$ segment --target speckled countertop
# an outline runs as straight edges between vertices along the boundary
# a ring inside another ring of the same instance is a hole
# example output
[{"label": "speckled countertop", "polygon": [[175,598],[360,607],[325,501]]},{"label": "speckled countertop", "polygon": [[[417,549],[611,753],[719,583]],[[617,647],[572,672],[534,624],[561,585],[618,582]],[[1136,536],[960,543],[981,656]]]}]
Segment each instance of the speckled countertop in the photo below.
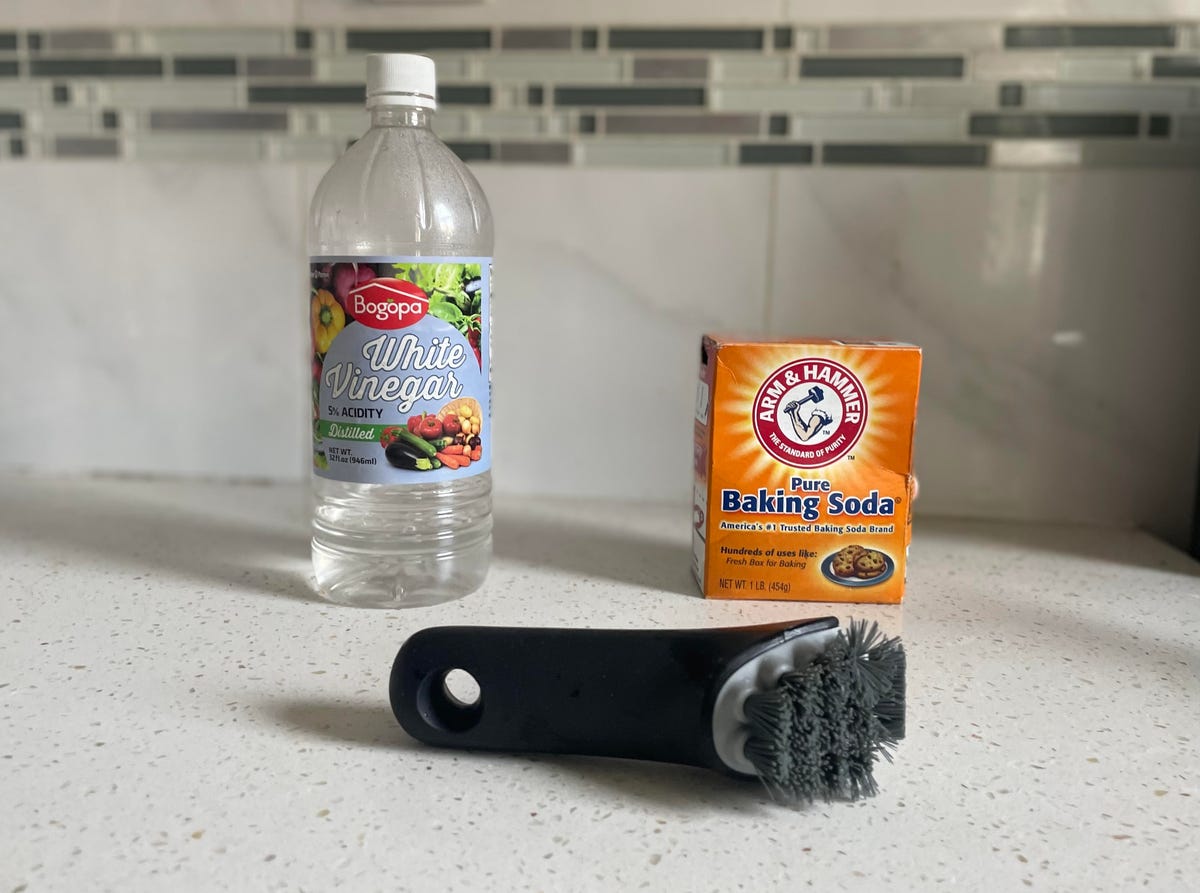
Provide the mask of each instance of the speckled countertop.
[{"label": "speckled countertop", "polygon": [[385,678],[404,636],[423,626],[446,623],[623,626],[718,626],[850,611],[818,605],[704,601],[696,596],[688,572],[687,509],[508,501],[498,509],[497,560],[484,591],[455,604],[406,612],[362,611],[318,603],[306,591],[305,497],[300,488],[105,481],[0,480],[0,891],[104,889],[617,890],[937,889],[1188,889],[1200,869],[1200,565],[1145,535],[1124,531],[930,520],[918,523],[905,608],[854,608],[904,635],[909,654],[908,736],[894,765],[879,770],[882,793],[874,800],[791,811],[773,806],[758,786],[687,768],[594,759],[482,755],[426,749],[400,732],[387,707]]}]

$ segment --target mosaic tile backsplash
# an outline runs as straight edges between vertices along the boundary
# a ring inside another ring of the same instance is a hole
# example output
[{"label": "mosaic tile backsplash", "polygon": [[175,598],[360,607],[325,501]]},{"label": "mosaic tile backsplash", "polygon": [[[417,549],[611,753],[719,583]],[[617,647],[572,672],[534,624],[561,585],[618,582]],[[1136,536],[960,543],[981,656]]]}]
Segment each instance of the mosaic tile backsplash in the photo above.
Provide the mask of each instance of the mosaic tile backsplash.
[{"label": "mosaic tile backsplash", "polygon": [[1200,166],[1200,22],[1024,24],[956,23],[910,25],[601,26],[404,29],[339,27],[123,28],[108,30],[0,29],[0,157],[330,161],[364,129],[362,54],[383,51],[427,52],[438,61],[441,106],[435,127],[462,157],[473,162],[598,166],[847,165],[966,167],[1121,167]]}]

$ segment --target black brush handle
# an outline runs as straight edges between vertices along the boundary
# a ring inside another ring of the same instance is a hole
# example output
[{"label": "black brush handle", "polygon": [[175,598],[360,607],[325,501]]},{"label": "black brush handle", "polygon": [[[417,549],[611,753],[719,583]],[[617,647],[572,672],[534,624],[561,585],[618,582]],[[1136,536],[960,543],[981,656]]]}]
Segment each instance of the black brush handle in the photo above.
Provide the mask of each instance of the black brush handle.
[{"label": "black brush handle", "polygon": [[[834,617],[757,626],[703,630],[602,630],[478,627],[438,627],[417,632],[402,646],[394,662],[390,684],[391,707],[404,730],[427,744],[475,749],[592,755],[662,761],[726,769],[712,743],[712,703],[720,684],[737,666],[784,640],[838,625]],[[453,668],[468,671],[480,685],[480,699],[473,705],[463,705],[447,692],[443,682]]]}]

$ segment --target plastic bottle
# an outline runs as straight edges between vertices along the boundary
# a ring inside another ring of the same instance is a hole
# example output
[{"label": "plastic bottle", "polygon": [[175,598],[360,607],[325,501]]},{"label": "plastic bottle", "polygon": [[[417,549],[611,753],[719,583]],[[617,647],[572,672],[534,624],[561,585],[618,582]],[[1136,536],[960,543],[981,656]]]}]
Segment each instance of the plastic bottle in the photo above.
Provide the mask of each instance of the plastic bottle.
[{"label": "plastic bottle", "polygon": [[329,169],[313,197],[309,223],[310,307],[313,353],[314,504],[312,554],[317,592],[336,603],[380,607],[408,607],[442,602],[466,595],[481,586],[491,555],[490,288],[493,225],[487,200],[472,173],[429,128],[436,105],[434,62],[423,56],[391,54],[367,56],[367,101],[372,127]]}]

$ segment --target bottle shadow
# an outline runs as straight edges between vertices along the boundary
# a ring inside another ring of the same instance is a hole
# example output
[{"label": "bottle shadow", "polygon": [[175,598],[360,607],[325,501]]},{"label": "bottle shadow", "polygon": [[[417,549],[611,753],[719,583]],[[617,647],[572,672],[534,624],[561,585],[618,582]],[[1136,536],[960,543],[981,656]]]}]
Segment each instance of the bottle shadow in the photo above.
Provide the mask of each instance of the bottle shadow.
[{"label": "bottle shadow", "polygon": [[502,501],[497,507],[493,537],[495,556],[501,560],[510,561],[541,569],[550,568],[587,579],[601,579],[645,589],[700,597],[699,591],[691,575],[690,521],[687,508],[680,505],[677,534],[666,537],[657,526],[646,524],[634,517],[626,527],[587,520],[586,510],[566,504],[543,503],[534,509],[506,507]]},{"label": "bottle shadow", "polygon": [[87,561],[144,578],[160,572],[177,584],[182,579],[304,601],[316,600],[308,580],[310,562],[307,500],[301,487],[245,485],[239,488],[236,501],[229,500],[229,487],[204,488],[201,484],[165,481],[145,482],[102,479],[55,482],[37,479],[6,484],[4,510],[0,514],[0,537],[54,557]]},{"label": "bottle shadow", "polygon": [[[89,479],[59,482],[35,479],[6,481],[4,506],[0,516],[0,537],[57,558],[68,555],[141,576],[154,573],[306,601],[317,600],[311,589],[309,503],[307,487],[297,485],[204,486],[196,481]],[[655,510],[649,520],[632,514],[626,526],[588,519],[588,504],[546,501],[508,506],[500,499],[495,515],[494,550],[497,559],[542,569],[556,569],[578,577],[613,581],[646,590],[700,596],[691,576],[690,521],[683,506],[669,536],[662,533],[662,509]]]}]

